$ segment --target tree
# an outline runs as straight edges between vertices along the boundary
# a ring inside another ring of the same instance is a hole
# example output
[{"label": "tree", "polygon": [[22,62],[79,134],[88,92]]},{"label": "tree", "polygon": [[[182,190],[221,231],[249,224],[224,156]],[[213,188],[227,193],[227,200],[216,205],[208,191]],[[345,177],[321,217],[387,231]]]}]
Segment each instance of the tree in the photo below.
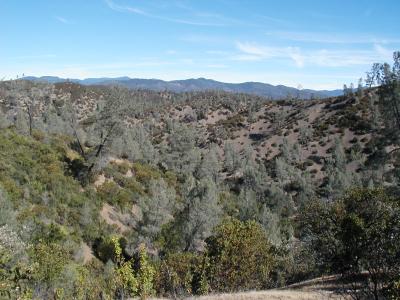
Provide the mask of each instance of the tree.
[{"label": "tree", "polygon": [[214,183],[217,183],[219,178],[219,173],[221,168],[220,159],[217,148],[215,145],[211,145],[207,152],[203,154],[203,156],[201,162],[196,171],[196,178],[199,179],[203,178],[207,178],[211,179]]},{"label": "tree", "polygon": [[167,165],[170,168],[180,175],[183,178],[192,174],[193,174],[201,159],[201,153],[197,147],[197,141],[199,137],[198,133],[195,128],[189,126],[185,124],[179,124],[171,123],[171,132],[168,138],[169,143],[167,147],[164,151],[164,161]]},{"label": "tree", "polygon": [[224,150],[224,168],[230,173],[237,171],[240,166],[240,162],[241,163],[239,154],[236,151],[231,143],[225,143]]},{"label": "tree", "polygon": [[162,226],[172,219],[175,206],[175,191],[173,188],[169,188],[163,179],[156,180],[152,179],[149,184],[149,189],[150,197],[142,197],[139,202],[139,205],[142,211],[143,217],[139,224],[141,232],[153,242],[161,230]]},{"label": "tree", "polygon": [[43,290],[40,292],[47,297],[51,297],[51,295],[55,295],[58,289],[54,288],[55,281],[59,279],[61,275],[63,269],[67,263],[68,259],[68,254],[62,246],[57,243],[53,242],[40,242],[36,244],[32,250],[32,257],[35,264],[34,279],[38,281],[42,286]]},{"label": "tree", "polygon": [[371,71],[367,73],[366,85],[370,88],[378,81],[378,77],[380,76],[381,64],[377,63],[374,63],[372,66]]},{"label": "tree", "polygon": [[[109,148],[115,138],[122,134],[122,127],[129,110],[129,91],[119,87],[112,87],[109,93],[106,97],[99,100],[97,107],[92,116],[83,122],[79,119],[80,117],[79,113],[71,102],[67,102],[63,112],[65,120],[69,123],[75,142],[76,148],[83,160],[83,166],[78,177],[84,183],[88,181],[101,158]],[[85,129],[90,132],[90,147],[85,147],[84,141],[79,133],[81,129]]]},{"label": "tree", "polygon": [[97,253],[100,258],[107,263],[105,272],[108,279],[109,288],[116,298],[123,299],[127,296],[136,296],[138,292],[138,286],[139,284],[137,276],[135,276],[133,267],[134,263],[133,259],[129,260],[126,260],[123,254],[123,249],[121,245],[122,239],[116,235],[110,236],[102,240],[100,245],[98,246]]},{"label": "tree", "polygon": [[217,188],[214,182],[207,178],[197,181],[192,177],[186,181],[183,193],[184,199],[184,208],[181,214],[182,222],[182,233],[185,251],[202,248],[202,241],[210,235],[213,228],[218,224],[221,213],[221,208],[218,202]]},{"label": "tree", "polygon": [[361,98],[363,95],[363,80],[361,77],[358,82],[357,91],[357,96]]},{"label": "tree", "polygon": [[343,95],[348,96],[349,92],[349,90],[346,83],[345,85],[344,83],[343,88]]},{"label": "tree", "polygon": [[257,201],[257,196],[255,192],[251,189],[247,188],[244,188],[240,193],[238,200],[239,218],[244,221],[249,220],[253,220],[257,218],[259,210],[259,205],[260,205]]},{"label": "tree", "polygon": [[157,271],[157,276],[156,280],[157,290],[159,294],[170,296],[175,299],[194,294],[203,294],[208,292],[208,285],[205,272],[207,268],[208,261],[206,256],[201,253],[184,252],[182,253],[171,253],[164,257]]},{"label": "tree", "polygon": [[[391,198],[381,189],[354,189],[346,194],[342,199],[328,203],[314,201],[309,201],[302,212],[302,239],[308,242],[314,251],[318,264],[330,273],[340,273],[344,282],[349,282],[354,289],[352,293],[355,298],[382,299],[386,294],[391,284],[397,280],[400,272],[400,233],[399,229],[400,221],[400,208],[398,200]],[[366,272],[368,276],[362,276],[362,272]]]},{"label": "tree", "polygon": [[137,273],[138,283],[138,294],[141,299],[145,299],[154,294],[155,292],[153,287],[154,285],[155,270],[149,261],[145,246],[142,244],[139,248],[138,257],[139,255],[138,263],[139,265]]},{"label": "tree", "polygon": [[325,180],[325,186],[324,188],[328,197],[332,199],[342,196],[344,192],[352,186],[356,186],[360,185],[360,179],[357,173],[351,171],[346,168],[347,160],[342,143],[339,139],[335,139],[335,141],[332,156],[326,159],[325,170],[326,177]]},{"label": "tree", "polygon": [[207,255],[210,261],[208,274],[210,286],[212,290],[226,292],[264,288],[268,286],[269,280],[268,276],[274,264],[273,253],[273,248],[269,242],[267,237],[261,226],[254,221],[241,222],[235,219],[227,219],[216,227],[212,236],[206,240],[207,246]]},{"label": "tree", "polygon": [[36,88],[32,88],[30,97],[27,97],[23,99],[23,103],[25,107],[28,117],[29,131],[29,135],[32,136],[32,133],[34,125],[34,116],[36,112],[36,104],[40,95],[40,91]]},{"label": "tree", "polygon": [[380,101],[380,106],[386,121],[387,121],[390,128],[397,128],[397,131],[400,131],[400,61],[400,52],[394,52],[393,55],[394,62],[392,67],[387,63],[379,64],[377,63],[373,64],[372,70],[369,72],[369,76],[370,84],[377,83],[379,86],[378,92]]}]

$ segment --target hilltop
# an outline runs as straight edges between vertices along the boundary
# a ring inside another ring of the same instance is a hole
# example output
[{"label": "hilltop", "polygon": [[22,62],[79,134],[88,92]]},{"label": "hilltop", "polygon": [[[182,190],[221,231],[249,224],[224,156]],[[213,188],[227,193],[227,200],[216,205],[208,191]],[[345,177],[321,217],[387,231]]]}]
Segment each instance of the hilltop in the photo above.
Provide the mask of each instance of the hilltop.
[{"label": "hilltop", "polygon": [[111,78],[101,78],[73,79],[67,79],[56,77],[45,76],[41,77],[24,77],[23,79],[35,81],[39,81],[52,83],[71,82],[87,85],[118,85],[133,89],[146,89],[156,91],[185,92],[204,91],[221,91],[237,93],[244,93],[267,97],[273,99],[296,98],[300,99],[323,98],[333,96],[338,96],[342,94],[342,90],[322,90],[298,89],[281,85],[274,85],[258,82],[230,83],[226,83],[203,78],[180,80],[165,81],[157,79],[142,79],[125,77]]}]

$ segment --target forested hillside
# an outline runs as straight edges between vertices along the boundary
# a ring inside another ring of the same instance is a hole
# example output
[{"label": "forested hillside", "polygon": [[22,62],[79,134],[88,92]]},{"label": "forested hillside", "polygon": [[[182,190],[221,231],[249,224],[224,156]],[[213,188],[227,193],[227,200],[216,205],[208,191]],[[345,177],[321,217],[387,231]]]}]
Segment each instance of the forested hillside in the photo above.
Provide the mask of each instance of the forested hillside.
[{"label": "forested hillside", "polygon": [[68,82],[52,84],[24,80],[2,81],[0,88],[0,295],[7,299],[123,299],[133,296],[144,298],[155,296],[178,298],[193,295],[275,288],[324,275],[338,275],[337,293],[349,294],[358,299],[398,299],[400,292],[400,192],[399,188],[400,140],[400,53],[395,53],[393,66],[376,64],[368,75],[366,85],[344,91],[343,96],[317,100],[286,99],[274,102],[259,96],[218,91],[177,93],[127,89],[120,87],[86,86]]},{"label": "forested hillside", "polygon": [[53,83],[72,82],[84,85],[103,85],[107,86],[114,85],[118,85],[133,89],[145,89],[155,91],[185,92],[206,91],[214,91],[218,90],[227,92],[244,93],[267,97],[271,99],[282,99],[288,97],[294,97],[303,99],[318,98],[322,98],[330,96],[337,96],[342,94],[342,90],[322,90],[298,89],[281,85],[274,86],[274,85],[259,82],[229,83],[221,82],[209,79],[203,78],[181,80],[167,81],[156,79],[144,79],[124,77],[114,78],[101,78],[73,79],[67,79],[49,76],[37,77],[27,76],[22,79],[34,81]]}]

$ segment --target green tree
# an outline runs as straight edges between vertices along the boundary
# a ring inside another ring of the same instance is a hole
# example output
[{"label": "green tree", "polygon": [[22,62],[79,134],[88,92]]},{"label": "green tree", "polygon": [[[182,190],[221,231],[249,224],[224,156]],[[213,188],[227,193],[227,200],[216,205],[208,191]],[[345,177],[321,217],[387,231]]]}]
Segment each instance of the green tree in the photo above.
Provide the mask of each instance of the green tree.
[{"label": "green tree", "polygon": [[56,281],[61,278],[61,274],[68,261],[68,254],[65,250],[61,245],[54,242],[46,243],[48,242],[39,242],[33,247],[31,251],[34,264],[34,271],[33,276],[34,280],[38,282],[44,289],[40,292],[47,297],[56,296],[59,291],[56,286]]},{"label": "green tree", "polygon": [[227,219],[216,227],[212,236],[206,240],[207,245],[206,250],[210,263],[207,275],[209,279],[211,290],[227,292],[263,288],[267,287],[269,282],[269,276],[274,264],[273,248],[270,243],[265,233],[259,224],[254,221],[250,221],[242,222],[235,219]]},{"label": "green tree", "polygon": [[207,258],[201,253],[182,252],[184,253],[171,253],[164,257],[157,270],[156,283],[157,291],[162,295],[171,296],[173,299],[195,294],[202,294],[208,291],[205,273],[207,262]]},{"label": "green tree", "polygon": [[234,148],[234,146],[230,143],[225,143],[224,150],[224,167],[228,172],[232,173],[236,171],[240,168],[241,162],[239,154],[237,152]]},{"label": "green tree", "polygon": [[182,230],[184,249],[185,251],[197,249],[203,240],[209,236],[214,226],[218,224],[221,214],[221,208],[218,202],[217,188],[214,182],[209,179],[204,179],[197,182],[192,176],[185,183],[187,189],[184,192],[184,208],[182,212]]},{"label": "green tree", "polygon": [[[314,200],[309,202],[302,214],[303,239],[309,243],[313,250],[319,264],[326,272],[342,274],[342,278],[348,282],[352,282],[355,289],[352,294],[360,298],[363,293],[370,299],[380,299],[387,294],[389,286],[397,279],[400,272],[400,233],[399,229],[400,219],[400,208],[398,200],[391,198],[382,189],[354,189],[346,194],[343,198],[337,201],[328,203],[318,202]],[[363,272],[367,272],[368,276],[359,276]]]},{"label": "green tree", "polygon": [[137,272],[138,288],[138,294],[141,299],[145,299],[151,296],[155,293],[154,288],[154,284],[155,270],[149,260],[146,250],[145,246],[142,244],[139,248],[139,262],[138,260],[139,267]]},{"label": "green tree", "polygon": [[167,185],[163,179],[151,179],[149,183],[149,189],[150,197],[145,196],[140,198],[139,205],[141,209],[143,216],[140,222],[140,231],[153,242],[161,230],[163,225],[173,219],[173,213],[176,205],[175,204],[176,199],[175,190]]},{"label": "green tree", "polygon": [[103,242],[99,247],[98,254],[103,260],[108,260],[106,265],[108,278],[109,289],[113,293],[115,297],[123,299],[127,296],[133,296],[137,295],[139,283],[134,271],[133,266],[134,260],[126,260],[123,255],[123,250],[121,244],[121,238],[117,236],[111,236],[106,239]]},{"label": "green tree", "polygon": [[380,106],[382,112],[389,128],[396,128],[398,133],[400,132],[400,62],[400,52],[394,52],[393,55],[394,62],[392,67],[387,63],[380,64],[376,63],[373,66],[370,73],[369,71],[370,85],[375,83],[379,85],[378,91]]}]

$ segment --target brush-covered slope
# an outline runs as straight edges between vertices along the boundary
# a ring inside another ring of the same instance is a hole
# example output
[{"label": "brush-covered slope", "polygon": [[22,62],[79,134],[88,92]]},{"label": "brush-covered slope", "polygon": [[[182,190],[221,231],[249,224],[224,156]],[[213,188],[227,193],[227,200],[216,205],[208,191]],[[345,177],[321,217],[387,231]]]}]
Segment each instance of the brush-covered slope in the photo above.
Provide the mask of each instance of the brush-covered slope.
[{"label": "brush-covered slope", "polygon": [[352,188],[383,187],[392,197],[398,197],[399,166],[397,130],[389,125],[379,104],[379,90],[371,89],[320,100],[290,100],[272,101],[260,96],[215,91],[175,93],[163,91],[131,90],[119,87],[87,86],[69,82],[52,84],[19,80],[0,83],[0,198],[2,207],[0,215],[1,255],[0,292],[44,298],[56,297],[97,299],[101,294],[105,297],[146,296],[153,294],[177,297],[204,293],[271,288],[333,272],[338,269],[321,261],[321,253],[309,244],[316,239],[308,234],[305,217],[310,215],[309,208],[320,209],[314,216],[321,217],[327,204],[338,203]]}]

